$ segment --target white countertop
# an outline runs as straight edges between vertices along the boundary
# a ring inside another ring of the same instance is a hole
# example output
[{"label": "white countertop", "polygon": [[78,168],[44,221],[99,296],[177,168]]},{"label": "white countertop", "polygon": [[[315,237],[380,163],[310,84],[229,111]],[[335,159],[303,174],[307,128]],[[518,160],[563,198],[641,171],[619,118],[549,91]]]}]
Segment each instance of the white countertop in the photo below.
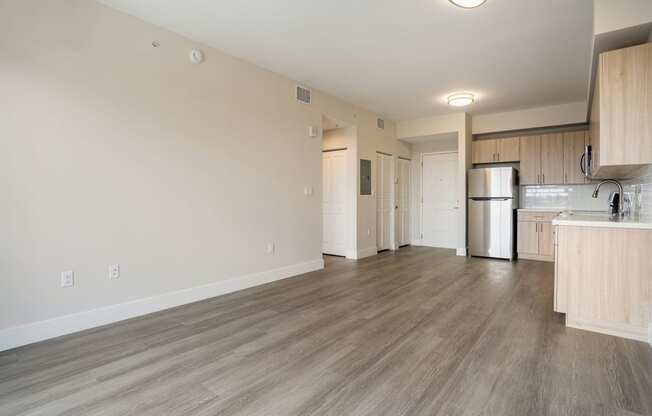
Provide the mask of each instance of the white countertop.
[{"label": "white countertop", "polygon": [[624,216],[626,217],[611,217],[605,213],[580,213],[565,212],[553,219],[552,224],[557,225],[579,226],[586,227],[602,227],[628,229],[648,229],[652,230],[652,217]]}]

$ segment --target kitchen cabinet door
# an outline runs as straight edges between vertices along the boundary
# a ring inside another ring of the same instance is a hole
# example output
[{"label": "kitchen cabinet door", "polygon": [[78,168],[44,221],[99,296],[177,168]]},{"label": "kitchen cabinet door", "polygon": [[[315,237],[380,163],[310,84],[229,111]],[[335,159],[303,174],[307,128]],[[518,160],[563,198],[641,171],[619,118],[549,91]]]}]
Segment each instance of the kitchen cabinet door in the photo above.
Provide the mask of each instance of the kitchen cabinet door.
[{"label": "kitchen cabinet door", "polygon": [[521,185],[535,185],[540,184],[541,170],[541,136],[527,136],[520,138],[520,171],[519,173]]},{"label": "kitchen cabinet door", "polygon": [[487,163],[492,163],[497,161],[497,157],[496,140],[478,140],[472,142],[472,164]]},{"label": "kitchen cabinet door", "polygon": [[496,140],[497,144],[497,156],[498,161],[503,162],[518,162],[520,159],[520,145],[519,137],[514,137],[512,138],[505,138]]},{"label": "kitchen cabinet door", "polygon": [[552,223],[548,222],[540,222],[538,224],[539,234],[538,232],[539,244],[539,255],[554,258],[554,242],[553,227]]},{"label": "kitchen cabinet door", "polygon": [[564,184],[564,147],[563,134],[559,133],[560,134],[548,134],[541,137],[541,184]]},{"label": "kitchen cabinet door", "polygon": [[585,184],[585,178],[580,167],[580,161],[584,152],[584,147],[586,143],[587,132],[583,131],[577,132],[569,132],[563,134],[564,148],[564,184]]},{"label": "kitchen cabinet door", "polygon": [[597,87],[600,91],[600,132],[601,130],[599,164],[616,166],[648,164],[652,162],[652,43],[601,53],[599,70],[600,76]]},{"label": "kitchen cabinet door", "polygon": [[598,71],[595,89],[591,107],[589,127],[589,134],[588,141],[592,148],[592,158],[590,166],[591,168],[591,174],[594,175],[600,170],[600,90],[599,85],[600,75]]},{"label": "kitchen cabinet door", "polygon": [[518,221],[517,252],[520,254],[539,255],[539,241],[538,222]]}]

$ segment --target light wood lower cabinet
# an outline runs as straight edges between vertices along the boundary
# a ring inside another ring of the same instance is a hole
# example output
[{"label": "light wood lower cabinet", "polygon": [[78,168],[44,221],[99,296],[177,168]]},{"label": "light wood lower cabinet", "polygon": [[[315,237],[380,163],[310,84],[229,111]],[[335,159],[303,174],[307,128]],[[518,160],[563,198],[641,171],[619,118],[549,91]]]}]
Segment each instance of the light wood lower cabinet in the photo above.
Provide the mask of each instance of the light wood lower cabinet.
[{"label": "light wood lower cabinet", "polygon": [[517,250],[519,258],[526,259],[553,262],[555,253],[554,246],[555,233],[552,224],[552,219],[557,216],[560,212],[545,212],[519,211],[518,216],[517,239]]},{"label": "light wood lower cabinet", "polygon": [[556,236],[557,246],[555,270],[555,292],[554,309],[558,312],[566,313],[566,325],[572,327],[639,340],[646,342],[648,327],[652,321],[652,257],[649,252],[652,245],[652,230],[567,226],[559,225]]}]

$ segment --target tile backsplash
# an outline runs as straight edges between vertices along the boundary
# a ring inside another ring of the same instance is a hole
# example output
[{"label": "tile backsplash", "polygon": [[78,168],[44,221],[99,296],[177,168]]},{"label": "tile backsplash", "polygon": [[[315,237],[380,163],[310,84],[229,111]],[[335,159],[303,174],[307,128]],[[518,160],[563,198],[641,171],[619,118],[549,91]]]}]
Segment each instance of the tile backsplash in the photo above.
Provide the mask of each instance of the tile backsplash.
[{"label": "tile backsplash", "polygon": [[624,182],[625,192],[631,201],[632,213],[645,217],[652,217],[652,165],[641,168],[637,173],[635,178]]},{"label": "tile backsplash", "polygon": [[520,190],[520,208],[550,208],[562,210],[577,210],[600,211],[607,211],[608,207],[608,198],[610,193],[618,188],[614,185],[608,184],[603,186],[597,199],[591,198],[595,185],[586,184],[588,185],[552,185],[530,186],[522,186]]},{"label": "tile backsplash", "polygon": [[[609,194],[617,189],[616,185],[608,184],[602,185],[598,199],[591,198],[596,183],[583,185],[554,185],[532,186],[522,186],[520,190],[520,208],[550,208],[564,210],[574,210],[607,211]],[[626,180],[622,182],[631,213],[647,217],[652,217],[652,166],[646,166],[636,173],[634,179]]]}]

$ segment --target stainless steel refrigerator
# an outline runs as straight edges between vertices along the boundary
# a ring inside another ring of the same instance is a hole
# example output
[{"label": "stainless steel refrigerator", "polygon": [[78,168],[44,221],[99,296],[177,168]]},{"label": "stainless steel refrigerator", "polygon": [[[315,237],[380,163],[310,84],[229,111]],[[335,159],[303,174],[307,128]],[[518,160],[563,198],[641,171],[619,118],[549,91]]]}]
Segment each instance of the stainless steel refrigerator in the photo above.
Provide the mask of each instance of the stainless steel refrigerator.
[{"label": "stainless steel refrigerator", "polygon": [[515,253],[515,228],[516,210],[518,206],[518,193],[517,170],[511,167],[474,168],[468,171],[468,213],[469,253],[473,256],[499,258],[513,260]]}]

